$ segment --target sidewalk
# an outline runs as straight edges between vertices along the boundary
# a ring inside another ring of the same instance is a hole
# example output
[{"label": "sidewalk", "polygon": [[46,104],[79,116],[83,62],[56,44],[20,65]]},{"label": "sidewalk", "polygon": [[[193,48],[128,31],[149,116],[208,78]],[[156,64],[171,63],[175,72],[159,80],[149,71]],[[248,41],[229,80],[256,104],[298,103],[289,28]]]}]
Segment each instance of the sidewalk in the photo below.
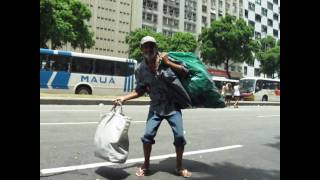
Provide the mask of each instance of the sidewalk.
[{"label": "sidewalk", "polygon": [[[81,95],[71,95],[73,94],[68,95],[62,94],[64,95],[52,94],[40,94],[40,104],[45,105],[45,104],[56,105],[97,105],[101,103],[105,104],[106,105],[112,105],[112,100],[116,98],[112,96],[103,96]],[[243,105],[248,106],[280,106],[280,102],[270,102],[248,101],[239,101],[239,106]],[[125,105],[149,105],[149,101],[150,101],[149,97],[141,97],[136,99],[130,100],[125,103]]]}]

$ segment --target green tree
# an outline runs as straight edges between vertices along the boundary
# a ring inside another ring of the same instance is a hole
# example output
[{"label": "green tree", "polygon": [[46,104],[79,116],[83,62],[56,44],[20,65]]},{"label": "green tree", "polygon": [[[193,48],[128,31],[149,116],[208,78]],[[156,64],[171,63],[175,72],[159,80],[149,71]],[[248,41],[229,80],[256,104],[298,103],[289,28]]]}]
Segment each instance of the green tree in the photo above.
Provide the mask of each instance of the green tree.
[{"label": "green tree", "polygon": [[195,37],[190,33],[184,32],[176,32],[170,39],[169,46],[170,51],[176,51],[191,52],[195,52],[195,51],[197,47],[197,41]]},{"label": "green tree", "polygon": [[255,52],[258,50],[258,46],[257,42],[253,40],[253,34],[254,30],[252,26],[248,26],[243,19],[237,19],[227,14],[225,17],[219,20],[213,22],[210,27],[203,30],[199,37],[201,56],[204,61],[205,62],[211,65],[219,65],[223,63],[225,64],[225,68],[228,76],[230,79],[231,77],[229,70],[231,60],[233,63],[242,62],[252,63],[254,60],[254,56],[253,52]]},{"label": "green tree", "polygon": [[90,31],[88,26],[85,22],[90,20],[91,14],[90,9],[86,5],[82,4],[79,0],[40,0],[40,47],[47,47],[46,43],[51,39],[51,44],[53,49],[60,47],[68,42],[70,42],[73,48],[77,48],[79,47],[83,52],[85,48],[91,48],[95,43],[93,39],[94,34]]},{"label": "green tree", "polygon": [[260,62],[261,72],[265,74],[270,75],[274,78],[274,73],[277,72],[279,77],[280,73],[280,41],[279,39],[277,43],[276,40],[276,39],[271,36],[268,36],[260,40],[260,49],[258,53],[257,52],[257,57]]},{"label": "green tree", "polygon": [[260,45],[258,55],[261,52],[266,52],[267,50],[272,48],[276,46],[276,39],[271,36],[267,36],[267,37],[260,39],[259,42]]},{"label": "green tree", "polygon": [[155,38],[158,44],[158,46],[159,50],[164,52],[169,50],[168,38],[165,36],[159,33],[157,33],[155,32],[150,29],[139,28],[134,31],[130,32],[130,33],[126,38],[126,43],[130,44],[129,45],[129,58],[132,58],[138,60],[136,61],[141,61],[142,54],[140,48],[140,43],[141,39],[145,36],[151,36]]}]

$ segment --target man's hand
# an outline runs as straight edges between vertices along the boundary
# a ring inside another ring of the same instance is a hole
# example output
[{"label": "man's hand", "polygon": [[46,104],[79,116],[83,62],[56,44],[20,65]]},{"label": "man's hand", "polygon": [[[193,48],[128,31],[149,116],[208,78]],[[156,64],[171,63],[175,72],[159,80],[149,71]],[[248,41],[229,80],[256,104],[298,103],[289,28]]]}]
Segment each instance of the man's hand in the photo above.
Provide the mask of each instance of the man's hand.
[{"label": "man's hand", "polygon": [[116,105],[114,106],[119,105],[121,104],[119,103],[123,104],[125,101],[126,100],[125,97],[121,96],[122,97],[119,97],[114,100],[113,101],[113,105]]},{"label": "man's hand", "polygon": [[168,57],[168,54],[166,52],[162,52],[160,55],[160,56],[165,64],[169,65],[170,61]]},{"label": "man's hand", "polygon": [[177,71],[177,72],[182,74],[183,75],[187,75],[188,72],[185,70],[184,66],[177,64],[169,60],[168,55],[168,53],[164,52],[163,51],[160,55],[160,56],[162,59],[164,63],[165,64],[171,67],[172,69]]}]

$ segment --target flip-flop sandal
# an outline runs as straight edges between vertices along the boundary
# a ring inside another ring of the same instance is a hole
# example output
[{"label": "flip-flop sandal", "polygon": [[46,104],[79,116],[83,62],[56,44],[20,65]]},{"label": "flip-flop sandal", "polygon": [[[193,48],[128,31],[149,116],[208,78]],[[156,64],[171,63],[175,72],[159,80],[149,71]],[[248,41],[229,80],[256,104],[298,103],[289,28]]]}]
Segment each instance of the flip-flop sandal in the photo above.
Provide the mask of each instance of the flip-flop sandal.
[{"label": "flip-flop sandal", "polygon": [[187,178],[191,177],[192,173],[186,169],[182,169],[180,170],[176,170],[179,175],[185,178]]},{"label": "flip-flop sandal", "polygon": [[147,176],[150,172],[150,170],[148,169],[144,169],[146,168],[139,167],[137,173],[136,171],[136,176],[140,177],[145,176]]}]

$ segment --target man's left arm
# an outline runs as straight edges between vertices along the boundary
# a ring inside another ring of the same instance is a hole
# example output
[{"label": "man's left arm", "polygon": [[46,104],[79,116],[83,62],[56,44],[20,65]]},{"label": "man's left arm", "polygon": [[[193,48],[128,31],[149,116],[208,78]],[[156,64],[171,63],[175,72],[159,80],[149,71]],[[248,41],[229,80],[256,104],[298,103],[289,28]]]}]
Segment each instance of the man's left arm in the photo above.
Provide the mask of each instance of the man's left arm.
[{"label": "man's left arm", "polygon": [[184,76],[188,74],[188,71],[183,65],[177,64],[169,60],[168,55],[167,53],[162,53],[160,56],[162,59],[164,63],[165,64],[172,68],[175,71]]}]

